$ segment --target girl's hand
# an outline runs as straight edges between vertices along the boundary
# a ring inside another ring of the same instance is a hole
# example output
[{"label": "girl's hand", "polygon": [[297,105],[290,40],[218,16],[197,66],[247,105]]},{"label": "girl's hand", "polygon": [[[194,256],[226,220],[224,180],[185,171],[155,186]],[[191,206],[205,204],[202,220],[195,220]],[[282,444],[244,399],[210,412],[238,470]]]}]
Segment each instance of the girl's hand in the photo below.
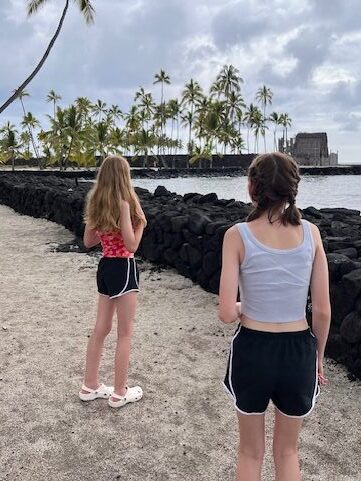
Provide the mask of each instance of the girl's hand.
[{"label": "girl's hand", "polygon": [[324,376],[323,359],[319,359],[318,362],[318,378],[319,382],[321,385],[325,385],[328,384],[328,379]]},{"label": "girl's hand", "polygon": [[241,302],[236,302],[236,309],[238,314],[238,318],[241,319],[242,315],[241,304]]}]

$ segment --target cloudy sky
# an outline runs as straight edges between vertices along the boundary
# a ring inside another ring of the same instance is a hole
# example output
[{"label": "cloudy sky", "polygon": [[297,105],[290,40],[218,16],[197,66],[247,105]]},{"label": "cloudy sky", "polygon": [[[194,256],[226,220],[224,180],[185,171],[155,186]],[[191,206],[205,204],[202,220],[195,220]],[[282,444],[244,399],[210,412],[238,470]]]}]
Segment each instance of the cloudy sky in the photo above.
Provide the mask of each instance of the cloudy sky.
[{"label": "cloudy sky", "polygon": [[[274,91],[273,110],[289,113],[293,121],[292,134],[302,131],[327,131],[331,150],[339,152],[341,163],[361,162],[360,150],[361,146],[361,22],[359,12],[359,0],[176,0],[92,0],[97,12],[94,26],[86,26],[76,5],[72,3],[61,34],[45,66],[28,88],[31,95],[26,107],[42,121],[51,107],[43,100],[51,88],[63,96],[62,104],[70,103],[78,96],[87,96],[93,100],[100,98],[110,104],[117,103],[124,111],[131,103],[136,89],[141,85],[159,96],[159,86],[152,86],[153,75],[163,67],[169,75],[173,84],[166,89],[166,97],[178,95],[185,83],[193,76],[206,90],[223,64],[231,63],[239,69],[244,80],[243,93],[247,103],[253,102],[256,89],[264,83]],[[52,0],[32,18],[26,18],[26,0],[0,0],[0,49],[1,53],[0,102],[26,77],[43,53],[57,25],[65,1]],[[17,121],[21,113],[17,103],[0,115],[0,124],[7,120]]]}]

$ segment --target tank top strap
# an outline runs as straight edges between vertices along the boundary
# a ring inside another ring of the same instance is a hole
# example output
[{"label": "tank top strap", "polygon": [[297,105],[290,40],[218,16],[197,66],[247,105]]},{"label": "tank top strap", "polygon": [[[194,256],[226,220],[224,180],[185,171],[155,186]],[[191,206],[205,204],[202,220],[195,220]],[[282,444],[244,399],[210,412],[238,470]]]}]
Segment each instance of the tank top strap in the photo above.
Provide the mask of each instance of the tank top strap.
[{"label": "tank top strap", "polygon": [[305,245],[310,246],[312,250],[313,258],[315,254],[315,247],[314,240],[311,227],[311,223],[305,219],[302,219],[303,229],[304,229]]},{"label": "tank top strap", "polygon": [[244,245],[244,258],[242,264],[243,265],[245,265],[250,256],[253,254],[256,249],[257,251],[257,247],[252,240],[250,236],[250,235],[246,222],[242,222],[244,223],[239,223],[236,225]]}]

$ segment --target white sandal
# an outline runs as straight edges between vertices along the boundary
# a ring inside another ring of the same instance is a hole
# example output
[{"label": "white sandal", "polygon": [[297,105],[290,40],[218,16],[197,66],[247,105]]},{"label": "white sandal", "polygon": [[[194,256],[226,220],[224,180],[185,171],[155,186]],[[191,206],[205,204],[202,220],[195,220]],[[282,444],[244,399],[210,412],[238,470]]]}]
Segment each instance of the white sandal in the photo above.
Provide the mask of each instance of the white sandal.
[{"label": "white sandal", "polygon": [[[117,395],[119,394],[112,393],[111,397],[109,397],[108,402],[109,406],[115,408],[119,408],[123,406],[128,403],[132,403],[140,400],[143,396],[143,392],[141,388],[142,387],[136,386],[131,388],[127,387],[126,388],[127,390],[125,395],[123,396]],[[119,401],[113,401],[112,398],[114,398],[118,400]]]},{"label": "white sandal", "polygon": [[81,389],[89,392],[85,393],[80,391],[79,394],[79,398],[83,401],[91,401],[97,399],[97,398],[108,399],[113,393],[114,388],[111,386],[107,386],[103,384],[100,385],[96,390],[88,388],[88,387],[83,384]]}]

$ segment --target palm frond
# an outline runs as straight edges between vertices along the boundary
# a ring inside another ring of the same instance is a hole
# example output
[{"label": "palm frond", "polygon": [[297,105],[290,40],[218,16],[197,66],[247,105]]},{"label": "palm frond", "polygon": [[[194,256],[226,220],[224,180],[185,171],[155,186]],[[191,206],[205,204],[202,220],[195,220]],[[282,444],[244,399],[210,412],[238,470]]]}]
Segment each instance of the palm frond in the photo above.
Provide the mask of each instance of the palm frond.
[{"label": "palm frond", "polygon": [[91,24],[94,23],[95,11],[95,10],[92,4],[89,0],[73,0],[76,1],[79,7],[79,8],[83,15],[87,24]]},{"label": "palm frond", "polygon": [[28,16],[30,16],[37,12],[39,9],[47,3],[47,0],[28,0],[27,10]]}]

